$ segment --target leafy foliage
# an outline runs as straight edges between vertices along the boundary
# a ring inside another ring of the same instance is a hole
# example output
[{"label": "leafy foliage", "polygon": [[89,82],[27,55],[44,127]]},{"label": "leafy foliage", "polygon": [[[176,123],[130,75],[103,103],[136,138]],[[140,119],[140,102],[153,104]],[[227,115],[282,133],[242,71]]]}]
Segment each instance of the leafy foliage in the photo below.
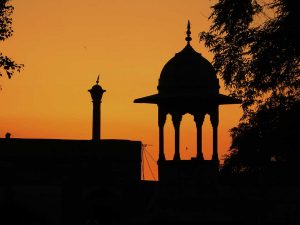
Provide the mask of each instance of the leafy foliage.
[{"label": "leafy foliage", "polygon": [[[214,55],[213,65],[223,80],[227,89],[236,97],[242,99],[243,116],[238,126],[231,129],[232,143],[229,154],[226,156],[223,169],[229,170],[233,173],[240,173],[253,170],[259,170],[267,165],[272,161],[281,162],[295,162],[295,158],[299,156],[298,150],[300,137],[299,106],[300,101],[299,88],[300,81],[299,76],[299,37],[300,29],[299,24],[300,18],[299,1],[287,0],[271,0],[267,3],[250,0],[220,0],[213,7],[213,12],[210,17],[212,24],[208,32],[201,32],[200,38]],[[265,11],[269,12],[268,16]]]},{"label": "leafy foliage", "polygon": [[295,102],[283,104],[282,102],[288,100],[283,98],[279,104],[272,105],[266,104],[263,106],[250,118],[249,122],[242,122],[236,127],[231,130],[233,141],[231,146],[230,153],[225,160],[223,169],[230,170],[234,173],[239,173],[244,171],[259,170],[271,163],[277,162],[289,164],[289,165],[298,164],[298,160],[300,156],[299,148],[300,136],[300,106],[299,102]]},{"label": "leafy foliage", "polygon": [[[243,99],[244,119],[246,119],[261,105],[270,101],[274,101],[280,96],[292,96],[299,99],[299,43],[298,39],[299,29],[299,9],[297,1],[287,0],[276,0],[271,3],[261,6],[254,0],[220,0],[217,4],[213,6],[213,12],[210,18],[213,22],[213,24],[208,32],[201,32],[200,39],[205,41],[205,45],[214,53],[214,66],[224,81],[226,86],[234,96]],[[259,25],[255,25],[261,16],[266,14],[263,11],[263,7],[272,9],[274,14],[272,18],[267,19]]]},{"label": "leafy foliage", "polygon": [[[11,18],[14,8],[13,6],[9,4],[9,0],[0,0],[0,41],[3,41],[12,36],[13,32],[12,27],[12,18]],[[23,66],[22,64],[18,64],[10,58],[4,55],[0,52],[0,76],[2,76],[4,71],[7,74],[8,78],[11,78],[15,71],[21,72],[20,71]]]}]

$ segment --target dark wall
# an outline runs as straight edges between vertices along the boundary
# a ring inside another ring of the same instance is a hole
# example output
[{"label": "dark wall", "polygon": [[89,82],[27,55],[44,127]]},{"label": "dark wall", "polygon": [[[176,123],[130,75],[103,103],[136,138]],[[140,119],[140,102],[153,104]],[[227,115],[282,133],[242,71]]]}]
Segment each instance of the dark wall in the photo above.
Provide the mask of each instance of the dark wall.
[{"label": "dark wall", "polygon": [[0,139],[0,204],[3,214],[0,218],[0,223],[11,224],[84,224],[90,220],[107,220],[111,222],[121,216],[118,207],[131,198],[140,183],[141,159],[141,142],[124,140],[103,140],[99,141],[81,140],[60,140],[38,139]]}]

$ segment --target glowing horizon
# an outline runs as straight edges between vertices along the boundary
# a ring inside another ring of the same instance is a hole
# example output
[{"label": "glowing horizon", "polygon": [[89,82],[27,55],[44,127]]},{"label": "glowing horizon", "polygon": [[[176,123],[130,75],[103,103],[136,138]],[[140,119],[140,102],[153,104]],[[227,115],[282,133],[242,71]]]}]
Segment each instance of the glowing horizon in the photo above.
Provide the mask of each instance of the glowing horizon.
[{"label": "glowing horizon", "polygon": [[[4,137],[6,132],[10,132],[14,138],[91,139],[92,127],[92,103],[88,90],[95,84],[98,74],[100,74],[100,84],[106,91],[102,99],[101,134],[103,139],[120,139],[139,140],[148,145],[147,150],[156,160],[158,155],[157,106],[133,103],[134,99],[155,93],[161,70],[167,61],[184,48],[187,19],[191,21],[192,39],[191,46],[211,62],[213,57],[198,39],[198,33],[208,29],[210,24],[208,18],[213,1],[188,0],[183,3],[179,0],[147,0],[143,1],[133,0],[126,1],[116,0],[108,1],[88,0],[84,1],[58,0],[49,1],[27,0],[12,0],[11,3],[15,8],[13,19],[14,36],[2,43],[2,52],[18,62],[26,65],[20,74],[16,73],[10,81],[5,75],[1,78],[0,100],[2,107],[0,118],[0,137]],[[242,109],[237,105],[220,106],[219,141],[219,158],[227,152],[231,141],[228,130],[238,124]],[[184,160],[196,155],[196,129],[191,115],[184,115],[181,125],[181,155]],[[203,140],[204,158],[209,159],[212,153],[212,129],[207,116],[203,128]],[[172,159],[174,151],[174,132],[169,115],[165,127],[165,146],[167,159]],[[228,94],[221,83],[220,93]],[[151,179],[151,173],[147,170],[144,177]],[[150,162],[152,168],[156,166],[156,162]]]}]

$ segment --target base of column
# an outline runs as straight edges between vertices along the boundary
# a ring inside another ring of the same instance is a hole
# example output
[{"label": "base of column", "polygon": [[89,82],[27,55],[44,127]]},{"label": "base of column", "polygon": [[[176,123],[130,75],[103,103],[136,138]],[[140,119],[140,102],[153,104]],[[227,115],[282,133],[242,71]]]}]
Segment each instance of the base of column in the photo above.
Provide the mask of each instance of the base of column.
[{"label": "base of column", "polygon": [[163,156],[164,157],[159,157],[158,161],[156,162],[162,162],[166,161],[165,157]]},{"label": "base of column", "polygon": [[212,161],[213,161],[219,164],[219,159],[217,154],[213,154],[212,157]]},{"label": "base of column", "polygon": [[196,159],[199,160],[203,161],[204,159],[204,158],[202,153],[198,153]]},{"label": "base of column", "polygon": [[181,160],[179,155],[177,154],[175,154],[173,160],[176,161],[180,161]]}]

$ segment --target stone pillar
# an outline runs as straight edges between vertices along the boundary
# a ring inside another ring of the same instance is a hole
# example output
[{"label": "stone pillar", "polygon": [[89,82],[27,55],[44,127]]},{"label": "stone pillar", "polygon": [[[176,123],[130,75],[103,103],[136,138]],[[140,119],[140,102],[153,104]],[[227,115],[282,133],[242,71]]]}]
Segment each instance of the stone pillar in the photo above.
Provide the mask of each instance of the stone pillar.
[{"label": "stone pillar", "polygon": [[165,161],[164,148],[164,126],[166,121],[166,117],[167,115],[162,109],[159,105],[158,108],[158,117],[159,135],[159,156],[158,161]]},{"label": "stone pillar", "polygon": [[182,117],[182,116],[183,115],[175,113],[177,114],[172,114],[172,119],[175,131],[175,151],[173,160],[180,160],[180,125]]},{"label": "stone pillar", "polygon": [[101,102],[104,91],[105,92],[99,84],[99,75],[96,82],[96,83],[89,91],[91,95],[93,104],[93,115],[92,134],[92,140],[100,140],[101,136]]},{"label": "stone pillar", "polygon": [[210,119],[213,129],[213,148],[212,161],[219,163],[218,150],[218,129],[219,117],[218,106],[216,106],[210,115]]},{"label": "stone pillar", "polygon": [[202,148],[202,126],[204,121],[205,115],[204,113],[199,113],[194,115],[194,120],[196,124],[197,132],[197,157],[196,155],[197,160],[204,160]]},{"label": "stone pillar", "polygon": [[93,114],[92,135],[92,139],[95,140],[100,140],[101,134],[101,120],[100,122],[101,114],[101,101],[99,100],[93,100]]}]

